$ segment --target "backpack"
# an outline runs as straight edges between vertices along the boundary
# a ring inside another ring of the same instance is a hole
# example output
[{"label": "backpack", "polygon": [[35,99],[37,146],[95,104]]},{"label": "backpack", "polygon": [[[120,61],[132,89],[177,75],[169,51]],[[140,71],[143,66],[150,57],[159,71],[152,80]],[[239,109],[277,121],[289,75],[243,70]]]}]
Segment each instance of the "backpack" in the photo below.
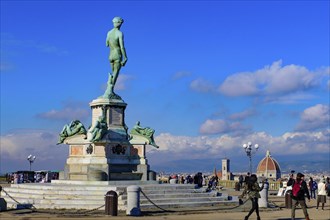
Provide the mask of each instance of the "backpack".
[{"label": "backpack", "polygon": [[295,197],[297,197],[299,193],[299,192],[301,189],[301,187],[302,181],[298,182],[295,181],[292,188],[292,195]]},{"label": "backpack", "polygon": [[312,183],[312,190],[316,190],[318,187],[316,182],[314,180]]}]

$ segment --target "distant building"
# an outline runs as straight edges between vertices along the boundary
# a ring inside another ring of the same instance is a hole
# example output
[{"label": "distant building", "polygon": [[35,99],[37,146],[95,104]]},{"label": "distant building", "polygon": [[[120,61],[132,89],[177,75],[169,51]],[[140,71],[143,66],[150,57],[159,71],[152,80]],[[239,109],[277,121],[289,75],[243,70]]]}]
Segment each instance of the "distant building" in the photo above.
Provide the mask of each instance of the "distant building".
[{"label": "distant building", "polygon": [[271,151],[267,150],[266,155],[259,163],[257,169],[257,176],[260,177],[265,177],[265,178],[277,180],[277,179],[281,178],[281,172],[280,167],[278,163],[275,159],[271,157],[270,152]]},{"label": "distant building", "polygon": [[230,160],[226,158],[224,159],[222,159],[222,163],[221,180],[231,180],[231,175],[232,177],[230,170]]}]

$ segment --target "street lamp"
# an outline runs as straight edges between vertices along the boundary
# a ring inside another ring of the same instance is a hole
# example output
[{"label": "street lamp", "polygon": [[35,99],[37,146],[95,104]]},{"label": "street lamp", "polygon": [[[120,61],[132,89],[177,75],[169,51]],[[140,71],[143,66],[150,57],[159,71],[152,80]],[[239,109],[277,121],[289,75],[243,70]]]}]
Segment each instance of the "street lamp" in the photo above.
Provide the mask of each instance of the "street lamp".
[{"label": "street lamp", "polygon": [[252,143],[250,142],[246,143],[248,144],[243,144],[243,147],[246,153],[249,158],[249,162],[250,174],[252,174],[252,155],[258,150],[259,146],[260,145],[256,144],[254,146],[255,150],[253,153]]},{"label": "street lamp", "polygon": [[37,156],[33,156],[30,154],[27,158],[28,162],[29,160],[30,166],[30,172],[31,170],[31,166],[34,161],[35,161],[36,157]]}]

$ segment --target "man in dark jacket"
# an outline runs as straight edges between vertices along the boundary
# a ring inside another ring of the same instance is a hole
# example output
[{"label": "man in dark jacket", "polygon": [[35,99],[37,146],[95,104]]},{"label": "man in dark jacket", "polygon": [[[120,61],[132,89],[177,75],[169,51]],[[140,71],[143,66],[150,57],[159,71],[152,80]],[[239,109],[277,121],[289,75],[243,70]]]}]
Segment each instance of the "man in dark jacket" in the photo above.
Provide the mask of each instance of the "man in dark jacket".
[{"label": "man in dark jacket", "polygon": [[[309,220],[308,211],[307,213],[307,208],[305,200],[305,195],[307,195],[308,201],[310,201],[310,197],[306,182],[304,180],[304,176],[302,173],[298,173],[295,181],[292,176],[287,183],[288,186],[292,186],[292,193],[293,191],[292,200],[292,205],[291,216],[292,220],[296,219],[295,218],[295,210],[297,205],[300,204],[301,208],[302,207],[306,220]],[[297,190],[294,190],[298,187],[300,188],[298,192],[297,191],[296,196],[294,192]]]}]

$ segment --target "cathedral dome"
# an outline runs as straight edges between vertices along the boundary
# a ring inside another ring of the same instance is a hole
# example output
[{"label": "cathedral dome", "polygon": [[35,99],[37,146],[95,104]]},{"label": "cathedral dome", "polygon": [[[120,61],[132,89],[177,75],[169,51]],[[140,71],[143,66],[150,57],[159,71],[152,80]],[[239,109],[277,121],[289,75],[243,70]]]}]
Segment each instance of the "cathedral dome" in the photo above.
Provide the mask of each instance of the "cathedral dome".
[{"label": "cathedral dome", "polygon": [[279,165],[277,161],[273,158],[271,156],[269,151],[266,152],[266,157],[263,158],[259,163],[257,169],[257,176],[260,177],[265,177],[270,179],[274,179],[276,180],[280,178],[281,176],[280,166]]}]

